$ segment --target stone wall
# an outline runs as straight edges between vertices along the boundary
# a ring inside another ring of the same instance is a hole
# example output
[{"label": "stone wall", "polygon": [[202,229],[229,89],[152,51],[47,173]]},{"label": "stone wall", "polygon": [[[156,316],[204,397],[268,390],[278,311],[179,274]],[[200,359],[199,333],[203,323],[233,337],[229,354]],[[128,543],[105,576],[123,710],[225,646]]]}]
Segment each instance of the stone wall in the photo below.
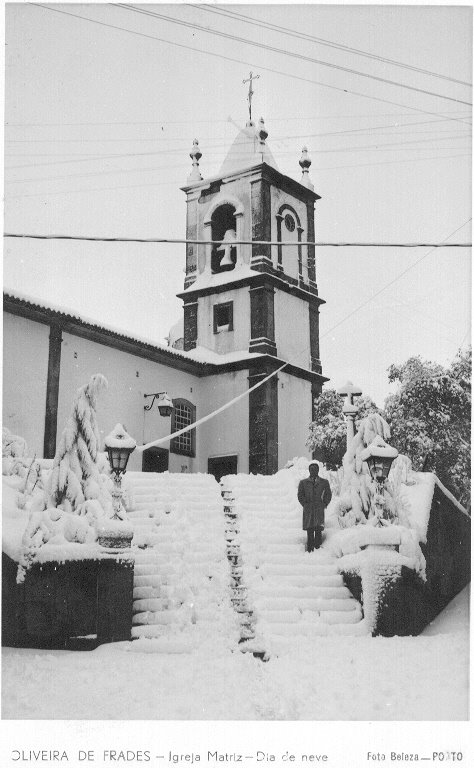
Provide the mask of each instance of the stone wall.
[{"label": "stone wall", "polygon": [[[399,577],[388,579],[379,592],[380,597],[373,623],[373,635],[393,636],[418,635],[470,581],[470,517],[459,509],[437,484],[435,485],[426,542],[420,545],[426,560],[426,581],[422,580],[412,569],[401,567]],[[352,574],[343,574],[345,582],[356,599],[364,603],[364,598],[360,576]]]},{"label": "stone wall", "polygon": [[98,560],[69,561],[64,563],[50,562],[42,564],[36,563],[26,573],[24,583],[17,584],[16,579],[18,564],[2,553],[2,645],[17,647],[56,648],[92,648],[102,643],[131,640],[133,581],[133,560],[114,557]]}]

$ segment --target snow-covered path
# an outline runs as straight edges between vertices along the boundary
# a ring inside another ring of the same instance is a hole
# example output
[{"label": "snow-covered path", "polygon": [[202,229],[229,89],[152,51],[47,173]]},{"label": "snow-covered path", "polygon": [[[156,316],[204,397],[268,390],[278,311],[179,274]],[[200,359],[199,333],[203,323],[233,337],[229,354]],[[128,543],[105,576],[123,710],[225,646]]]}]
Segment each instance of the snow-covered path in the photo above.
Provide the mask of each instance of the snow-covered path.
[{"label": "snow-covered path", "polygon": [[266,652],[293,654],[303,639],[316,643],[319,636],[361,636],[369,633],[363,618],[361,607],[344,584],[335,558],[325,546],[311,553],[305,552],[305,534],[301,528],[301,507],[297,499],[294,473],[284,471],[271,476],[231,475],[222,479],[227,508],[233,509],[238,526],[234,541],[239,548],[242,571],[242,581],[252,613],[256,633],[255,644]]},{"label": "snow-covered path", "polygon": [[155,650],[174,648],[189,651],[211,635],[217,644],[236,645],[239,637],[237,617],[232,608],[230,586],[230,572],[226,552],[225,525],[220,487],[211,475],[128,472],[126,481],[133,500],[129,518],[134,530],[133,544],[135,560],[133,621],[132,636],[145,646],[155,645]]},{"label": "snow-covered path", "polygon": [[254,720],[350,720],[375,721],[398,720],[464,720],[468,718],[468,652],[468,590],[464,590],[424,635],[417,637],[374,638],[368,637],[319,637],[309,643],[302,638],[296,654],[271,658],[266,664],[252,656],[218,646],[211,640],[190,654],[157,654],[132,651],[137,642],[103,646],[92,652],[79,652],[3,649],[3,719]]}]

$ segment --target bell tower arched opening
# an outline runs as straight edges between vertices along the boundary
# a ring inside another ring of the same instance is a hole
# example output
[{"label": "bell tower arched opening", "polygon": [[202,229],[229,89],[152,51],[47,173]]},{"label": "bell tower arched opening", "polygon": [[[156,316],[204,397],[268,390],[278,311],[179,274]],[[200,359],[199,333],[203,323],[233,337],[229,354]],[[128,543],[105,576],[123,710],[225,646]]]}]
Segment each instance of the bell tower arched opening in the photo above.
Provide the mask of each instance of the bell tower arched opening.
[{"label": "bell tower arched opening", "polygon": [[224,203],[213,211],[211,219],[211,232],[212,240],[219,243],[212,246],[211,257],[211,272],[214,274],[232,270],[235,266],[237,259],[237,247],[234,243],[237,238],[236,232],[235,207],[229,203]]}]

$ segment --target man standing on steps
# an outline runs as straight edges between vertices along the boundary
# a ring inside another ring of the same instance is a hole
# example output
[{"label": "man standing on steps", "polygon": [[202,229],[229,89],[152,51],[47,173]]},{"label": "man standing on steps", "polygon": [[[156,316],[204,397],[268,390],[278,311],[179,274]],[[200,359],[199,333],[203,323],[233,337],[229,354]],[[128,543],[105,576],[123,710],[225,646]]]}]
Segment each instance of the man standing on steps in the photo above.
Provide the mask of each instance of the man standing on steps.
[{"label": "man standing on steps", "polygon": [[309,553],[320,547],[322,542],[322,532],[324,528],[324,523],[325,509],[331,500],[332,495],[328,481],[319,477],[319,464],[315,461],[309,462],[309,477],[300,481],[298,488],[298,500],[303,508],[303,530],[307,530],[307,545],[306,549]]}]

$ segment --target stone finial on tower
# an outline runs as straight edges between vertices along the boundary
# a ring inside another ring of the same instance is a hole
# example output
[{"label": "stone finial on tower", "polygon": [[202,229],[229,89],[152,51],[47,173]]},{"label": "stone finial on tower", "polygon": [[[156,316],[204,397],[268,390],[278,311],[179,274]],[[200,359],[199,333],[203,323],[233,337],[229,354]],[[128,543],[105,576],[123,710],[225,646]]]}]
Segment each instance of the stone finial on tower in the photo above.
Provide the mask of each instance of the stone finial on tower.
[{"label": "stone finial on tower", "polygon": [[312,163],[312,161],[308,153],[307,147],[305,145],[302,149],[302,154],[299,163],[302,169],[302,173],[301,184],[314,191],[314,185],[313,185],[309,176],[309,169]]},{"label": "stone finial on tower", "polygon": [[259,139],[259,141],[261,145],[265,145],[266,138],[268,137],[268,131],[266,130],[263,117],[261,117],[258,124],[257,135]]},{"label": "stone finial on tower", "polygon": [[193,169],[188,177],[188,181],[199,181],[203,178],[201,175],[199,167],[199,161],[202,156],[202,154],[199,147],[199,143],[197,139],[193,139],[193,147],[189,155],[192,160]]}]

